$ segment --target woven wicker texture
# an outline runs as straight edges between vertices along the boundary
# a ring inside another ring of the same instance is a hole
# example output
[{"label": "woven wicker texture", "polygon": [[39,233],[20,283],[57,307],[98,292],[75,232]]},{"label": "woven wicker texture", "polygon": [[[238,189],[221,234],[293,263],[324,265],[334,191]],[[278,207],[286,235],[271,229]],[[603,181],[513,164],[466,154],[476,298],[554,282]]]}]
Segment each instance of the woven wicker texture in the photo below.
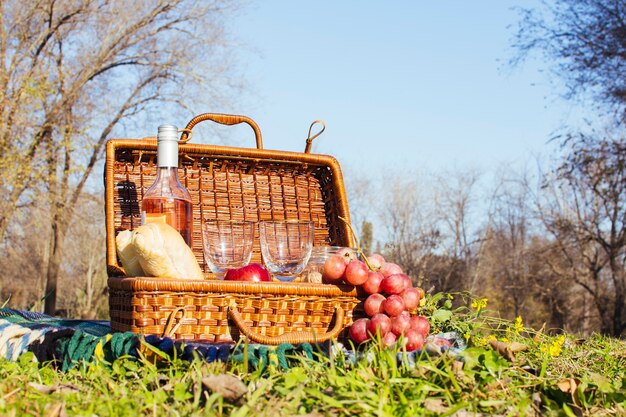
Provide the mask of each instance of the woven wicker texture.
[{"label": "woven wicker texture", "polygon": [[[165,335],[178,339],[226,342],[238,340],[242,332],[254,342],[272,344],[324,341],[334,337],[342,339],[346,336],[345,329],[354,319],[365,316],[361,305],[364,294],[359,294],[354,287],[317,284],[289,283],[254,283],[230,281],[177,281],[152,278],[109,278],[111,325],[114,331],[131,331],[138,333]],[[176,325],[168,325],[169,319],[175,319]]]},{"label": "woven wicker texture", "polygon": [[[352,321],[353,311],[360,299],[355,291],[350,292],[333,285],[264,283],[260,285],[214,281],[203,256],[201,227],[202,221],[211,219],[256,221],[289,219],[312,220],[315,226],[314,245],[353,246],[350,229],[340,217],[350,220],[341,171],[336,160],[330,156],[262,149],[261,133],[256,123],[244,116],[204,114],[191,119],[180,140],[188,140],[192,127],[205,119],[225,124],[246,123],[253,127],[257,148],[242,148],[184,143],[179,146],[179,173],[181,181],[191,194],[193,206],[193,251],[208,280],[199,282],[165,280],[146,278],[123,278],[124,272],[118,262],[115,247],[115,236],[121,230],[137,228],[140,224],[140,204],[144,193],[154,181],[156,174],[156,141],[152,139],[112,139],[107,144],[105,173],[107,246],[107,261],[109,277],[111,326],[114,330],[159,335],[172,331],[167,322],[176,322],[175,338],[205,340],[218,342],[235,340],[239,337],[238,324],[245,324],[260,343],[277,344],[283,342],[318,341],[322,338],[341,336]],[[262,262],[257,228],[253,249],[252,262]],[[334,321],[338,316],[344,324]]]}]

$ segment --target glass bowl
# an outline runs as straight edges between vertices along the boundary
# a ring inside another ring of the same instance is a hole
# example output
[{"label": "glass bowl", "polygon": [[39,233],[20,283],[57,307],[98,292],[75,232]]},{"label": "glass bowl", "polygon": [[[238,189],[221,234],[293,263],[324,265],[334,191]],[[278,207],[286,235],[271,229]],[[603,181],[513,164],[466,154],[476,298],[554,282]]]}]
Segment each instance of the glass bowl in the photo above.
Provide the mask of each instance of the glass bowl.
[{"label": "glass bowl", "polygon": [[359,259],[358,253],[356,249],[339,246],[314,246],[312,249],[311,255],[307,264],[302,274],[302,282],[321,283],[322,281],[322,276],[324,264],[329,257],[344,249],[350,249],[354,254],[355,259]]}]

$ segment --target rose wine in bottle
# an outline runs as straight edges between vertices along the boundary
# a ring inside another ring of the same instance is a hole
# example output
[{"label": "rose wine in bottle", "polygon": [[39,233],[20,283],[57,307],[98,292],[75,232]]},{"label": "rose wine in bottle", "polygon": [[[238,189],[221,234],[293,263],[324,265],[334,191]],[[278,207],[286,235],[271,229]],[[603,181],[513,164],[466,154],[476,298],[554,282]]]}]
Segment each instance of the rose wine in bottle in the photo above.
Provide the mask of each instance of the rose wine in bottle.
[{"label": "rose wine in bottle", "polygon": [[191,247],[192,243],[192,206],[190,194],[180,182],[178,176],[178,131],[175,126],[166,124],[158,127],[157,144],[157,172],[154,184],[145,192],[142,202],[142,224],[153,222],[162,222],[168,224],[180,232],[186,243]]}]

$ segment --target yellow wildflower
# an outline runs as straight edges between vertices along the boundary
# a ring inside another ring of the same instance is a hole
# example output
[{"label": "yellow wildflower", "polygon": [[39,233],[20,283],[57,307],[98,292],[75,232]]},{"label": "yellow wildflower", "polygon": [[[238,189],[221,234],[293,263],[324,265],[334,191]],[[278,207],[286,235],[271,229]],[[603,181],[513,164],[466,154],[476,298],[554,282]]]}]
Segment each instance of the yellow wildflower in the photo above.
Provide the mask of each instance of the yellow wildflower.
[{"label": "yellow wildflower", "polygon": [[552,342],[548,350],[550,356],[555,357],[556,357],[560,356],[565,339],[565,335],[560,335]]},{"label": "yellow wildflower", "polygon": [[482,309],[486,308],[488,299],[486,298],[482,298],[480,299],[474,299],[472,302],[471,307],[475,309],[478,314]]},{"label": "yellow wildflower", "polygon": [[524,328],[524,327],[521,315],[520,317],[519,315],[516,319],[514,326],[514,330],[516,334],[519,334]]}]

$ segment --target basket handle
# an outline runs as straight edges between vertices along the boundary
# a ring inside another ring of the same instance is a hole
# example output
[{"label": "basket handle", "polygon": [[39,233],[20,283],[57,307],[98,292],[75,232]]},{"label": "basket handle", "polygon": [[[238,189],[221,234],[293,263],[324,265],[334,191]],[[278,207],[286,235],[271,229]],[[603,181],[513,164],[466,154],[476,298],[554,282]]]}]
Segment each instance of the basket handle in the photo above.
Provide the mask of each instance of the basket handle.
[{"label": "basket handle", "polygon": [[[308,137],[306,140],[306,144],[305,148],[304,153],[310,153],[311,151],[312,143],[314,139],[321,135],[324,131],[326,127],[325,123],[321,120],[316,120],[311,123],[311,124],[309,128]],[[321,126],[320,130],[312,136],[311,133],[313,128],[316,124],[320,124]]]},{"label": "basket handle", "polygon": [[259,126],[251,119],[245,116],[213,113],[204,113],[194,117],[181,132],[180,142],[185,143],[191,139],[191,131],[194,126],[203,121],[209,120],[218,123],[226,125],[233,125],[243,123],[247,124],[254,130],[257,149],[263,149],[262,138]]},{"label": "basket handle", "polygon": [[285,342],[294,344],[308,342],[323,342],[335,337],[341,332],[344,318],[344,310],[339,306],[335,306],[335,326],[329,331],[322,334],[318,334],[314,332],[306,332],[300,331],[284,333],[278,336],[269,336],[256,333],[252,331],[248,325],[246,325],[233,300],[228,310],[230,316],[234,321],[241,332],[247,337],[254,342],[271,345],[277,345]]}]

